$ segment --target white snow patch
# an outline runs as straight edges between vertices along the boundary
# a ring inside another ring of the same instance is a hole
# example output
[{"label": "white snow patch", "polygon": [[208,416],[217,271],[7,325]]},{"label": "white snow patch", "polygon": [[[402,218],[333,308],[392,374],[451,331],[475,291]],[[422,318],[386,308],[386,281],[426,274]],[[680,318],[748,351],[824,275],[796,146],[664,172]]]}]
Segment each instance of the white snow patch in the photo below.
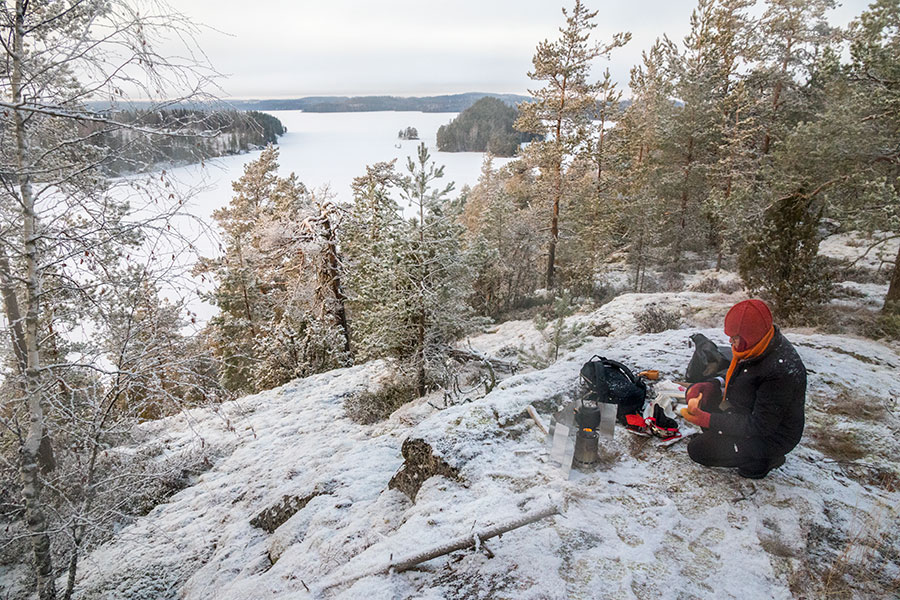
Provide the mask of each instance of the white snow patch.
[{"label": "white snow patch", "polygon": [[891,267],[896,259],[900,245],[900,239],[894,234],[887,232],[877,232],[870,236],[866,236],[857,232],[830,235],[819,243],[819,254],[828,257],[845,260],[849,262],[856,261],[857,266],[873,270],[878,270]]}]

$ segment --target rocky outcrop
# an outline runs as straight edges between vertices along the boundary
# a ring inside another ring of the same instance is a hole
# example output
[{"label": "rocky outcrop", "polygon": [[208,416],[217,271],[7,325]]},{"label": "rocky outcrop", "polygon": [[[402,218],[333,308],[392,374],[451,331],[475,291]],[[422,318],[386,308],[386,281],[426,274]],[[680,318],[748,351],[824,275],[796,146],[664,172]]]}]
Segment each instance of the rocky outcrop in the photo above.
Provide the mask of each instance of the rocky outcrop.
[{"label": "rocky outcrop", "polygon": [[392,478],[389,483],[389,488],[399,490],[410,498],[413,502],[423,482],[434,475],[441,475],[459,481],[459,471],[435,454],[431,446],[422,439],[409,438],[403,442],[401,451],[405,461],[402,467]]}]

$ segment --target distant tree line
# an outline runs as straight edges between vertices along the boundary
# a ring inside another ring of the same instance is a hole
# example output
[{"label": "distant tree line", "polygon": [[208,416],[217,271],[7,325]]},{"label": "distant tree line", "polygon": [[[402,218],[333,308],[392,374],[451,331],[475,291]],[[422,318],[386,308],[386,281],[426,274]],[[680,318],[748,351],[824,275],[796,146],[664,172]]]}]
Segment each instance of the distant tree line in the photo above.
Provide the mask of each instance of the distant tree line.
[{"label": "distant tree line", "polygon": [[398,134],[398,139],[409,140],[419,140],[419,134],[416,128],[412,127],[407,127],[407,128],[400,130]]},{"label": "distant tree line", "polygon": [[454,120],[438,129],[437,136],[437,146],[440,151],[457,152],[466,151],[489,152],[497,156],[509,157],[515,155],[521,144],[542,137],[538,134],[518,131],[513,127],[518,115],[517,109],[494,97],[484,97],[458,115]]},{"label": "distant tree line", "polygon": [[277,99],[234,101],[232,104],[237,108],[248,110],[301,110],[305,112],[349,112],[394,111],[449,112],[461,112],[483,97],[492,96],[512,105],[529,100],[528,96],[508,94],[464,93],[460,94],[425,97],[370,96],[352,97],[333,96],[321,97],[308,97],[296,99]]},{"label": "distant tree line", "polygon": [[[207,111],[195,109],[174,108],[154,111],[134,110],[110,112],[109,119],[126,126],[111,128],[99,125],[95,127],[102,145],[111,150],[103,164],[108,173],[117,174],[142,171],[163,163],[188,163],[224,155],[241,153],[276,142],[286,129],[276,117],[257,111]],[[141,134],[141,129],[156,131],[150,137]]]}]

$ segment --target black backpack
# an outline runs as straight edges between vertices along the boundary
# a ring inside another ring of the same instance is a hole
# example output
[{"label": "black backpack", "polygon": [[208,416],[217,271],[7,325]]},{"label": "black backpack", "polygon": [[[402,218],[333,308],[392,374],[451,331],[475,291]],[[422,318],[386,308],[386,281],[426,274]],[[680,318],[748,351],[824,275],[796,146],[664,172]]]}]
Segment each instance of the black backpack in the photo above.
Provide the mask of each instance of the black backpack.
[{"label": "black backpack", "polygon": [[617,404],[617,421],[621,424],[626,424],[626,414],[638,414],[642,412],[647,392],[647,388],[645,382],[636,377],[626,366],[619,362],[595,355],[582,366],[580,374],[583,384],[587,387],[589,392],[583,401],[588,401]]},{"label": "black backpack", "polygon": [[689,362],[686,372],[686,382],[694,383],[710,379],[719,375],[724,375],[731,363],[731,349],[718,346],[701,333],[695,333],[689,337],[694,344],[694,352]]}]

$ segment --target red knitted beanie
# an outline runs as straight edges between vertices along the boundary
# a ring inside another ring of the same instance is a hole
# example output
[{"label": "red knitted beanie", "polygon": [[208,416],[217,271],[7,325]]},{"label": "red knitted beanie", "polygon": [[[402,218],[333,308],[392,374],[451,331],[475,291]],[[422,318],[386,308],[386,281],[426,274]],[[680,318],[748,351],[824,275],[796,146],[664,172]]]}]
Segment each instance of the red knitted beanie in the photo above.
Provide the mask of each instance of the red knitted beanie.
[{"label": "red knitted beanie", "polygon": [[731,308],[726,315],[724,323],[724,333],[729,336],[739,336],[743,342],[737,350],[744,351],[754,346],[767,334],[773,323],[773,319],[770,309],[763,301],[756,299],[750,299],[738,303]]}]

